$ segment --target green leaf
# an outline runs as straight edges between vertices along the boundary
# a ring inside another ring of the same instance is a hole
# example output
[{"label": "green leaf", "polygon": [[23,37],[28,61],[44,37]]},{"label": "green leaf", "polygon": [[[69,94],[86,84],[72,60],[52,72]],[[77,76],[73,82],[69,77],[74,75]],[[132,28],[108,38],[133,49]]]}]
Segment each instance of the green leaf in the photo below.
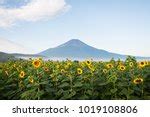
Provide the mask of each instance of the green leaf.
[{"label": "green leaf", "polygon": [[128,83],[126,82],[118,82],[117,85],[118,87],[127,86],[128,86]]},{"label": "green leaf", "polygon": [[69,95],[68,98],[71,98],[76,95],[76,91],[72,91]]},{"label": "green leaf", "polygon": [[94,93],[90,90],[89,90],[85,92],[87,93],[86,94],[90,95],[90,96]]},{"label": "green leaf", "polygon": [[57,87],[61,88],[65,88],[70,86],[70,84],[65,82],[66,83],[63,83]]},{"label": "green leaf", "polygon": [[117,88],[113,88],[115,89],[111,89],[110,92],[113,94],[117,92]]},{"label": "green leaf", "polygon": [[43,95],[44,95],[44,91],[42,90],[43,91],[38,91],[36,94],[35,99],[37,99]]},{"label": "green leaf", "polygon": [[82,87],[84,85],[80,82],[77,82],[73,87],[75,88]]},{"label": "green leaf", "polygon": [[130,94],[134,93],[134,90],[130,89],[128,91],[129,95]]},{"label": "green leaf", "polygon": [[66,99],[64,100],[70,99],[74,96],[76,95],[76,91],[68,92],[69,91],[65,92],[63,97],[59,99],[64,99],[62,100]]},{"label": "green leaf", "polygon": [[109,84],[108,83],[110,82],[102,82],[97,85],[102,86]]},{"label": "green leaf", "polygon": [[35,97],[36,93],[37,93],[35,89],[30,89],[32,90],[28,90],[26,91],[21,94],[21,99],[35,99]]},{"label": "green leaf", "polygon": [[63,89],[61,89],[57,92],[56,93],[57,96],[61,96],[63,93]]},{"label": "green leaf", "polygon": [[128,90],[125,88],[123,88],[121,92],[118,94],[123,95],[128,95]]},{"label": "green leaf", "polygon": [[39,84],[43,85],[47,85],[48,83],[48,81],[44,81],[39,83]]},{"label": "green leaf", "polygon": [[88,100],[90,98],[86,95],[80,95],[82,96],[77,99],[84,100]]}]

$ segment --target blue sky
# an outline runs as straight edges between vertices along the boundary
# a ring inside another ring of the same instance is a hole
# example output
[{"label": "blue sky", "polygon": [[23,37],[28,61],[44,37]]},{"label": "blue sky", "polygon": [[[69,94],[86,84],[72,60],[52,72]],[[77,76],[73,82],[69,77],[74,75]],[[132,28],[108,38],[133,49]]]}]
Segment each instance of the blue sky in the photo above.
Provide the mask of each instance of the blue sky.
[{"label": "blue sky", "polygon": [[[18,43],[32,49],[36,52],[39,52],[48,48],[54,47],[67,41],[76,38],[90,45],[100,49],[104,49],[108,51],[122,54],[126,54],[144,56],[150,56],[150,45],[149,47],[150,41],[150,0],[67,0],[63,0],[69,7],[67,10],[61,13],[57,13],[49,18],[45,19],[38,19],[36,22],[31,19],[28,21],[19,19],[12,19],[14,24],[11,26],[6,28],[4,27],[0,27],[0,37],[5,38]],[[10,0],[6,0],[5,4],[1,4],[1,7],[7,6],[8,8],[20,7],[27,4],[16,2],[10,4]],[[2,22],[0,18],[0,22]]]}]

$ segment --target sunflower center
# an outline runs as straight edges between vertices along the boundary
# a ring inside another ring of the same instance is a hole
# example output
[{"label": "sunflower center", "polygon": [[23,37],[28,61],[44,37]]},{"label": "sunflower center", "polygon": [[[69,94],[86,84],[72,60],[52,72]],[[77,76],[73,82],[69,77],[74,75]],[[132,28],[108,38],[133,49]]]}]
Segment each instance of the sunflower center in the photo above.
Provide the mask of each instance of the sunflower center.
[{"label": "sunflower center", "polygon": [[39,64],[39,62],[37,61],[34,63],[37,67]]},{"label": "sunflower center", "polygon": [[121,69],[124,69],[124,67],[121,67]]},{"label": "sunflower center", "polygon": [[139,79],[135,81],[137,82],[138,83],[142,82],[143,81]]}]

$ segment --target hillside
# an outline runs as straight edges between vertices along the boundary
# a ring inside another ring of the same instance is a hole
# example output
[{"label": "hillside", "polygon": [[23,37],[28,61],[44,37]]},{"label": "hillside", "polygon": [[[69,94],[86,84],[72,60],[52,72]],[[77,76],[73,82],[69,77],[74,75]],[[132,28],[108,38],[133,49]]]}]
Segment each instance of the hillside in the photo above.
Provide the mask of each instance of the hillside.
[{"label": "hillside", "polygon": [[4,62],[9,60],[10,59],[14,59],[16,58],[12,55],[1,52],[0,53],[0,62]]}]

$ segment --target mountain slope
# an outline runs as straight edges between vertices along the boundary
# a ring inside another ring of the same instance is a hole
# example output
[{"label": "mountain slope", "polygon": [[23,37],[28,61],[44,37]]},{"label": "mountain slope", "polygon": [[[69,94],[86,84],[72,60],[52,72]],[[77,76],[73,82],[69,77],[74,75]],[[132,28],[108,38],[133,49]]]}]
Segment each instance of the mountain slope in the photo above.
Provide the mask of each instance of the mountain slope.
[{"label": "mountain slope", "polygon": [[108,52],[104,50],[97,49],[86,44],[77,39],[73,39],[55,48],[51,48],[44,51],[38,54],[50,57],[56,57],[60,58],[58,57],[65,58],[74,58],[85,59],[89,58],[98,59],[102,59],[119,58],[124,58],[127,56],[118,54]]},{"label": "mountain slope", "polygon": [[12,55],[7,54],[2,52],[0,52],[0,62],[4,62],[9,60],[10,59],[14,59],[16,58]]}]

